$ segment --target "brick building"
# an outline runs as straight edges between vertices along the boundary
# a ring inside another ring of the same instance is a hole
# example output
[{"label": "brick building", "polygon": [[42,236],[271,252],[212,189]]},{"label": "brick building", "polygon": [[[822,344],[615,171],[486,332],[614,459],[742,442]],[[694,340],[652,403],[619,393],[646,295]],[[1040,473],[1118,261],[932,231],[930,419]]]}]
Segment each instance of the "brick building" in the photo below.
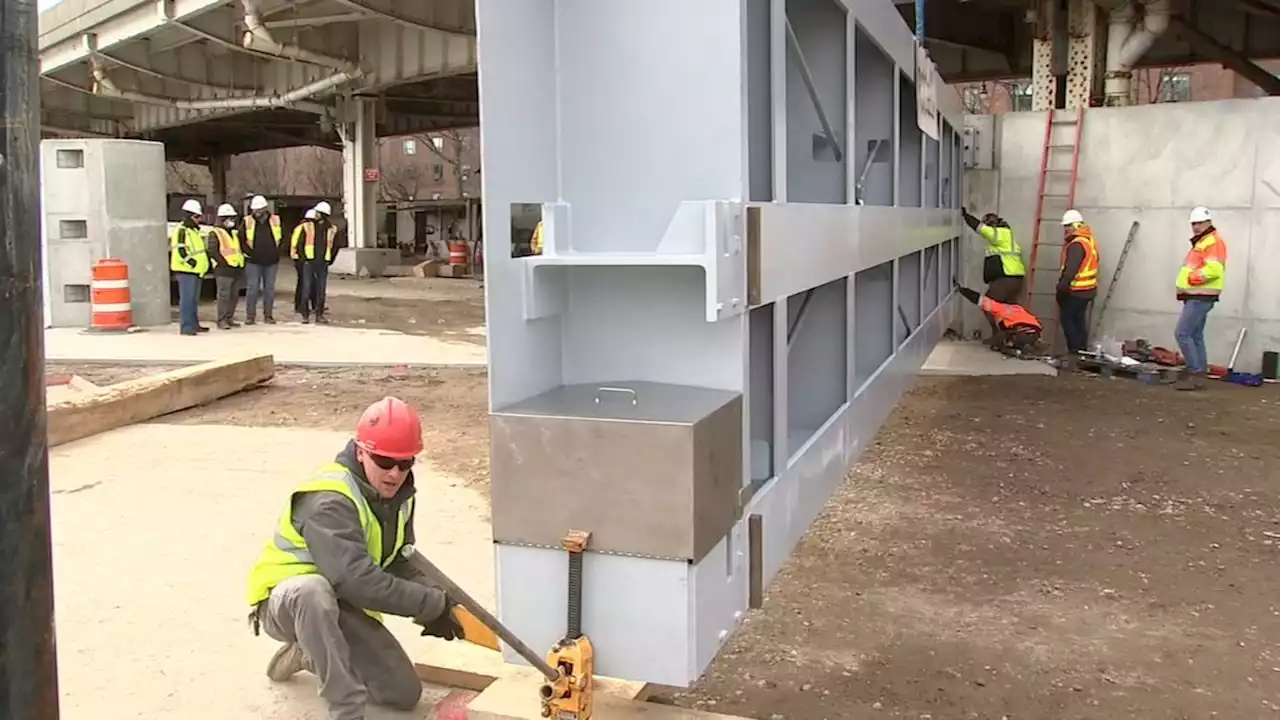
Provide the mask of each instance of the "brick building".
[{"label": "brick building", "polygon": [[[1235,72],[1217,65],[1207,64],[1166,68],[1146,68],[1135,71],[1132,86],[1134,104],[1148,104],[1158,102],[1183,102],[1258,97],[1266,94]],[[978,114],[998,114],[1011,111],[1031,110],[1031,83],[1029,78],[1022,79],[964,83],[953,85],[961,96],[967,112]],[[1280,71],[1280,61],[1258,63],[1272,73]]]}]

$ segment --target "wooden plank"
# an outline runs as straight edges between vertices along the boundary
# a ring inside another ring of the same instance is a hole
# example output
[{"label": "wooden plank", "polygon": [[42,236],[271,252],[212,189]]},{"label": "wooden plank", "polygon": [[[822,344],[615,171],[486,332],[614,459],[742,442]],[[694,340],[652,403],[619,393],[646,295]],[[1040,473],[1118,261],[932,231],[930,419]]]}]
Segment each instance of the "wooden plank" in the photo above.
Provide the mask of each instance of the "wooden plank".
[{"label": "wooden plank", "polygon": [[175,370],[103,387],[99,391],[53,403],[48,408],[48,439],[51,447],[210,402],[269,380],[274,374],[274,360],[270,354],[239,359],[217,361]]}]

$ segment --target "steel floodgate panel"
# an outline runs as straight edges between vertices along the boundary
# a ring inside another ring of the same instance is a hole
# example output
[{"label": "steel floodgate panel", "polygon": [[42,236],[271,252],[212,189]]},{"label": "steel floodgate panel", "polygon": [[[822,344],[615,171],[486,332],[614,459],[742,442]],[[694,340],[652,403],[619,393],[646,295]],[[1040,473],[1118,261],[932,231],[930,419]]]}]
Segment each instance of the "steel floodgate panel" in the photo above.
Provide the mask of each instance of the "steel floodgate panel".
[{"label": "steel floodgate panel", "polygon": [[492,497],[500,617],[533,648],[548,648],[566,632],[567,554],[557,539],[574,529],[593,533],[583,563],[582,631],[592,640],[597,674],[681,686],[694,682],[723,646],[890,411],[952,319],[952,275],[961,227],[953,153],[961,111],[955,93],[940,92],[938,124],[925,134],[915,102],[915,43],[889,0],[477,0],[480,72],[492,439]]}]

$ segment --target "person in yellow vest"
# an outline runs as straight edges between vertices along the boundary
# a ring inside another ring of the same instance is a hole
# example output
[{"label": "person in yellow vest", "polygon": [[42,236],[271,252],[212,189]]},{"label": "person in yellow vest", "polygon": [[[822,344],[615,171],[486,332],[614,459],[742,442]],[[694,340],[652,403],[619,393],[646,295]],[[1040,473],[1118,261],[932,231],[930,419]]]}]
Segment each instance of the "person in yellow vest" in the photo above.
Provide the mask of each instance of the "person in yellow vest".
[{"label": "person in yellow vest", "polygon": [[197,199],[187,199],[181,208],[185,216],[180,225],[176,227],[170,237],[170,269],[176,277],[179,293],[179,327],[181,335],[194,336],[201,332],[207,332],[209,328],[199,325],[198,306],[201,283],[209,268],[209,259],[201,225],[203,217],[203,207]]},{"label": "person in yellow vest", "polygon": [[[994,213],[986,213],[980,221],[966,209],[962,209],[962,215],[967,225],[984,240],[986,245],[983,267],[983,282],[987,283],[986,296],[998,302],[1006,304],[1017,304],[1023,288],[1026,273],[1026,269],[1020,248],[1008,223]],[[999,326],[994,318],[986,314],[992,333],[992,347],[998,347],[1001,341]]]},{"label": "person in yellow vest", "polygon": [[317,324],[328,324],[329,320],[325,314],[328,272],[337,251],[337,229],[330,220],[332,209],[328,201],[322,201],[314,207],[316,218],[312,223],[304,224],[294,246],[295,257],[301,261],[302,267],[301,281],[302,323],[307,324],[314,313]]},{"label": "person in yellow vest", "polygon": [[1060,323],[1065,338],[1069,359],[1089,347],[1089,307],[1096,296],[1099,279],[1099,252],[1097,242],[1089,225],[1085,223],[1082,214],[1073,208],[1064,213],[1061,222],[1064,233],[1064,244],[1061,257],[1061,270],[1055,293],[1058,306]]},{"label": "person in yellow vest", "polygon": [[539,221],[536,225],[532,234],[530,242],[530,247],[532,255],[542,255],[544,245],[543,234],[543,222]]},{"label": "person in yellow vest", "polygon": [[414,409],[395,397],[384,397],[364,411],[353,438],[331,463],[324,464],[290,494],[273,534],[250,572],[247,588],[251,628],[284,644],[268,662],[267,676],[280,683],[305,670],[317,677],[332,720],[363,720],[367,702],[406,711],[418,704],[422,686],[409,657],[382,621],[382,613],[406,617],[423,627],[422,634],[452,640],[465,634],[450,609],[454,604],[446,592],[432,585],[399,554],[402,547],[414,544],[415,485],[412,467],[423,446],[420,417]]},{"label": "person in yellow vest", "polygon": [[1208,314],[1215,306],[1224,288],[1227,257],[1227,249],[1224,238],[1214,225],[1210,211],[1203,206],[1192,209],[1189,218],[1192,234],[1189,250],[1175,280],[1176,297],[1184,305],[1175,328],[1175,338],[1185,360],[1185,370],[1176,387],[1180,390],[1200,390],[1209,367],[1204,337]]},{"label": "person in yellow vest", "polygon": [[280,255],[279,248],[282,237],[282,231],[279,217],[272,213],[268,202],[263,195],[254,195],[250,202],[250,214],[244,217],[239,229],[244,251],[246,255],[246,324],[251,325],[256,323],[258,301],[261,296],[264,321],[268,324],[275,324],[274,314],[275,287]]},{"label": "person in yellow vest", "polygon": [[304,226],[312,225],[317,217],[314,208],[307,210],[304,214],[304,218],[293,230],[291,234],[289,254],[294,265],[295,273],[294,311],[298,316],[302,315],[303,307],[302,299],[304,264],[298,253],[300,243],[306,231]]},{"label": "person in yellow vest", "polygon": [[244,276],[245,258],[241,250],[237,234],[238,214],[234,206],[225,203],[218,207],[217,216],[218,223],[209,235],[209,252],[212,262],[216,285],[216,300],[217,328],[227,330],[241,326],[234,318],[240,289]]}]

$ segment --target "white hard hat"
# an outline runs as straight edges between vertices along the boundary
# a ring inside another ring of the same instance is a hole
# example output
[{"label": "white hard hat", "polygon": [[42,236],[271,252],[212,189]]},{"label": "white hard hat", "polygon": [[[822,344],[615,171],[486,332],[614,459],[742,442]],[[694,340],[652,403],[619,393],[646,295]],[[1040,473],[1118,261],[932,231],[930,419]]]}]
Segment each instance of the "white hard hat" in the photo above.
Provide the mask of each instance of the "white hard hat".
[{"label": "white hard hat", "polygon": [[201,203],[195,199],[187,199],[181,207],[182,211],[189,214],[198,215],[203,215],[203,209]]},{"label": "white hard hat", "polygon": [[268,207],[268,203],[264,196],[256,195],[251,200],[250,205],[250,209],[254,211],[265,209]]},{"label": "white hard hat", "polygon": [[320,201],[314,208],[315,212],[320,214],[329,215],[332,213],[332,209],[330,205],[327,201]]},{"label": "white hard hat", "polygon": [[1189,217],[1189,222],[1194,223],[1211,221],[1211,213],[1206,207],[1198,206],[1191,210]]},{"label": "white hard hat", "polygon": [[238,216],[238,213],[234,206],[228,203],[224,203],[217,208],[217,216],[221,218],[228,217],[234,217]]},{"label": "white hard hat", "polygon": [[1083,223],[1084,221],[1082,214],[1078,211],[1074,209],[1069,209],[1063,214],[1061,222],[1062,226],[1068,226],[1077,223]]},{"label": "white hard hat", "polygon": [[305,219],[313,220],[317,218],[316,210],[313,208],[307,210],[304,214]]}]

